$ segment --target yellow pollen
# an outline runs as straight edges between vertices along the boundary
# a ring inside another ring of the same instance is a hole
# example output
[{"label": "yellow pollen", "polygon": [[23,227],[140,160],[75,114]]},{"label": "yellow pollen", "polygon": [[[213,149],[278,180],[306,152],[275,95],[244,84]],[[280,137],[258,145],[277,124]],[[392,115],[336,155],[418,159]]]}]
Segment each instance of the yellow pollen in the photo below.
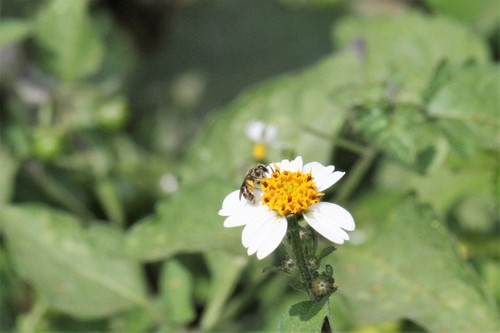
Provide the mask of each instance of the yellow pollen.
[{"label": "yellow pollen", "polygon": [[306,210],[309,206],[319,202],[323,193],[317,191],[317,187],[314,183],[311,173],[304,173],[300,171],[293,172],[286,170],[281,172],[278,166],[274,166],[275,170],[270,178],[262,179],[260,188],[263,193],[261,199],[263,204],[267,205],[272,209],[278,212],[279,215],[284,216],[291,214],[299,214]]}]

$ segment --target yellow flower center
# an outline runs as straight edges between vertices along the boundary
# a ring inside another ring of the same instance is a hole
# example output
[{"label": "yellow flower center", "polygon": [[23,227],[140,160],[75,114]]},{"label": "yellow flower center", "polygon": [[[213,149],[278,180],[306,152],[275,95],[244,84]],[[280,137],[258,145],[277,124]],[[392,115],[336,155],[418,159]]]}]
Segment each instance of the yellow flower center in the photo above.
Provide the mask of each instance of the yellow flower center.
[{"label": "yellow flower center", "polygon": [[275,166],[275,170],[270,178],[266,178],[261,181],[260,189],[263,193],[261,199],[263,204],[267,205],[272,209],[278,212],[279,215],[284,216],[291,214],[299,214],[306,210],[309,206],[319,202],[323,193],[317,191],[317,187],[314,183],[311,173],[304,173],[300,171],[293,172],[285,170],[281,173],[279,167]]},{"label": "yellow flower center", "polygon": [[262,143],[256,143],[253,148],[253,156],[256,161],[263,161],[266,155],[267,149],[266,145]]}]

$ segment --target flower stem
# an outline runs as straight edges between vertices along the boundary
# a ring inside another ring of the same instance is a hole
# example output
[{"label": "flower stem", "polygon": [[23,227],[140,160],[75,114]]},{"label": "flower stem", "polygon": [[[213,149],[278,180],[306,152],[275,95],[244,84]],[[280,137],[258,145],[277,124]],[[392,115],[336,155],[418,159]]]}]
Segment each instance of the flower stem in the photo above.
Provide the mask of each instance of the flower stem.
[{"label": "flower stem", "polygon": [[346,181],[343,185],[339,190],[337,196],[337,201],[341,202],[345,202],[356,188],[373,162],[377,154],[377,150],[372,147],[367,147],[364,151],[360,159],[356,163],[350,172],[350,174]]},{"label": "flower stem", "polygon": [[44,299],[40,298],[36,302],[31,310],[28,314],[22,316],[17,322],[17,332],[23,332],[30,333],[39,331],[38,329],[40,324],[44,319],[44,317],[47,313],[48,309],[48,305]]},{"label": "flower stem", "polygon": [[287,217],[288,224],[288,228],[290,244],[292,249],[292,254],[299,270],[302,280],[307,290],[308,295],[312,301],[315,298],[311,291],[312,279],[311,273],[307,265],[305,256],[301,245],[300,234],[300,229],[298,223],[298,219],[296,215],[292,215]]},{"label": "flower stem", "polygon": [[93,214],[81,201],[77,196],[60,184],[55,177],[47,172],[42,164],[37,162],[31,162],[26,165],[26,171],[31,175],[33,180],[49,198],[57,202],[62,205],[67,209],[72,212],[87,220],[94,218]]}]

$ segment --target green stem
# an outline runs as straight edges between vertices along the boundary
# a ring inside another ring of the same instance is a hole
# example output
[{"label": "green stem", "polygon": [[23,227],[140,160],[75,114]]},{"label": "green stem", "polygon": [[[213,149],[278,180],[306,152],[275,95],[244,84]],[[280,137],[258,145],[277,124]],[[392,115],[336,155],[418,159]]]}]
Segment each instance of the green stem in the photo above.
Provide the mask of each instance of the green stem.
[{"label": "green stem", "polygon": [[36,332],[38,331],[37,327],[43,319],[48,309],[48,306],[44,299],[39,298],[36,302],[30,312],[26,315],[21,317],[17,324],[18,326],[18,331],[27,333]]},{"label": "green stem", "polygon": [[330,142],[333,141],[336,146],[341,147],[352,152],[360,154],[363,152],[364,148],[363,146],[348,139],[345,139],[341,137],[337,137],[333,138],[331,135],[320,131],[314,128],[308,126],[304,126],[303,129],[308,132],[318,137]]},{"label": "green stem", "polygon": [[[230,300],[225,308],[219,323],[223,323],[233,319],[243,312],[251,304],[251,300],[254,299],[258,292],[260,290],[267,284],[271,282],[270,281],[272,274],[262,274],[260,278],[254,283],[246,287],[238,297]],[[284,286],[288,286],[285,283]]]},{"label": "green stem", "polygon": [[57,182],[55,178],[45,171],[44,167],[40,163],[34,162],[27,163],[26,169],[31,176],[33,181],[38,184],[43,191],[52,199],[58,202],[67,209],[86,219],[94,218],[92,212],[86,208],[74,194],[67,190]]},{"label": "green stem", "polygon": [[361,154],[365,151],[365,148],[361,145],[354,142],[350,140],[339,137],[336,137],[334,141],[335,146],[345,149],[354,153]]},{"label": "green stem", "polygon": [[95,181],[95,191],[96,195],[104,210],[107,216],[111,223],[115,224],[118,228],[123,228],[125,224],[125,217],[124,210],[121,203],[116,189],[114,185],[109,178],[101,177]]},{"label": "green stem", "polygon": [[301,246],[300,233],[300,229],[298,223],[298,219],[296,215],[292,215],[289,217],[287,217],[288,224],[288,228],[290,243],[292,250],[293,256],[299,270],[302,280],[305,285],[307,289],[308,294],[311,300],[315,298],[311,291],[312,279],[311,273],[307,265],[305,256],[303,250]]},{"label": "green stem", "polygon": [[351,170],[347,179],[339,190],[337,196],[337,202],[345,202],[356,188],[357,187],[372,164],[377,154],[377,150],[372,147],[367,147],[364,151],[360,158]]}]

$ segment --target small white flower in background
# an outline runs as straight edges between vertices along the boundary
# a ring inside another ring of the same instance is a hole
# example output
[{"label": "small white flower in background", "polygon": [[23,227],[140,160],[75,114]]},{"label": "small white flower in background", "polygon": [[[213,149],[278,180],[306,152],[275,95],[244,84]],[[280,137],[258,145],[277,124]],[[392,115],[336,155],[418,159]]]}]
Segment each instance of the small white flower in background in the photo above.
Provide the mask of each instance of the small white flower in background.
[{"label": "small white flower in background", "polygon": [[277,146],[276,137],[277,139],[278,130],[276,126],[269,124],[259,120],[250,120],[246,125],[245,132],[247,136],[251,141],[255,143],[253,150],[253,156],[255,160],[260,161],[264,160],[267,152],[267,145],[272,147]]},{"label": "small white flower in background", "polygon": [[50,96],[50,91],[45,87],[36,83],[31,80],[27,79],[19,79],[16,83],[16,88],[19,95],[24,101],[33,105],[40,105],[45,103],[49,100]]},{"label": "small white flower in background", "polygon": [[173,174],[169,173],[164,173],[161,177],[159,181],[159,185],[162,192],[166,194],[172,194],[178,191],[179,187],[179,184],[177,179]]},{"label": "small white flower in background", "polygon": [[266,124],[265,122],[258,120],[250,120],[246,125],[245,132],[248,138],[254,142],[259,143],[263,143],[272,144],[275,139],[276,139],[278,130],[276,126],[270,124]]},{"label": "small white flower in background", "polygon": [[224,227],[231,227],[245,226],[242,233],[242,244],[247,250],[248,255],[256,254],[258,259],[263,259],[271,253],[279,246],[287,231],[287,216],[291,214],[302,216],[307,223],[319,233],[330,241],[340,244],[349,239],[347,232],[355,229],[355,224],[353,218],[349,212],[340,206],[329,202],[320,202],[322,192],[337,182],[346,173],[334,170],[334,166],[324,166],[318,162],[312,162],[304,165],[301,156],[292,161],[286,160],[268,165],[269,171],[260,182],[260,188],[255,188],[253,192],[256,198],[255,205],[250,201],[240,197],[240,190],[232,191],[224,200],[219,215],[225,216]]}]

